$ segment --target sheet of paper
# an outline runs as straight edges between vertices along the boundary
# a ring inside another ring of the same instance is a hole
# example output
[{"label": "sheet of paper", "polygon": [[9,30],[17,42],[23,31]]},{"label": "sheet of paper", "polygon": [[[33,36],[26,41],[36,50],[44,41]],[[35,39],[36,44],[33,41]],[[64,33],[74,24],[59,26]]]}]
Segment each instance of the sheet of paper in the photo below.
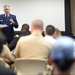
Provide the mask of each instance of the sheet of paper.
[{"label": "sheet of paper", "polygon": [[0,27],[9,27],[5,24],[0,24]]}]

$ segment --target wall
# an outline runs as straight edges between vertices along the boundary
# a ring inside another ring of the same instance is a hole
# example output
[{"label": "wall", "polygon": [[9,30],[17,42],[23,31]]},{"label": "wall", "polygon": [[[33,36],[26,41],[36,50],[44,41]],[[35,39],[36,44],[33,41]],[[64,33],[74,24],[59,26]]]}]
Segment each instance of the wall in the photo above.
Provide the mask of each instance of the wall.
[{"label": "wall", "polygon": [[71,4],[71,18],[72,30],[73,35],[75,36],[75,0],[70,0]]}]

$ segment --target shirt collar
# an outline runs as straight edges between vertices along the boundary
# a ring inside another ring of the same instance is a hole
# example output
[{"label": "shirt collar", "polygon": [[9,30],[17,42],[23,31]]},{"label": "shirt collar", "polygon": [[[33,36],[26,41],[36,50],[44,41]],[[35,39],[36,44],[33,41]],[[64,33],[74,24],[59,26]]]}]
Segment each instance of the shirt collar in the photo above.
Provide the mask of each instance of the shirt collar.
[{"label": "shirt collar", "polygon": [[43,37],[42,34],[39,34],[35,32],[30,35],[34,36]]},{"label": "shirt collar", "polygon": [[[9,13],[7,16],[9,17]],[[6,18],[6,13],[5,16]]]},{"label": "shirt collar", "polygon": [[47,35],[44,37],[48,37],[54,39],[52,36]]}]

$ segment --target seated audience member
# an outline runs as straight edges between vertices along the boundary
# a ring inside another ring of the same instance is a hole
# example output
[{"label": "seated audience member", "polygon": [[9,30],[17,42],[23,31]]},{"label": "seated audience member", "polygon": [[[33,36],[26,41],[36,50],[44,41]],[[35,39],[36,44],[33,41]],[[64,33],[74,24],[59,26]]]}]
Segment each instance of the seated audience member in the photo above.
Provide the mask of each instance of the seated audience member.
[{"label": "seated audience member", "polygon": [[9,69],[1,65],[0,66],[0,75],[16,75],[12,69]]},{"label": "seated audience member", "polygon": [[44,39],[49,42],[53,45],[54,44],[56,40],[54,39],[55,33],[55,27],[51,25],[48,25],[46,28],[45,36]]},{"label": "seated audience member", "polygon": [[55,28],[55,33],[54,38],[60,37],[61,35],[61,33],[59,29],[57,28]]},{"label": "seated audience member", "polygon": [[[61,37],[57,38],[57,40],[53,46],[51,52],[51,56],[49,56],[53,59],[54,65],[53,75],[71,75],[71,68],[74,63],[74,58],[75,60],[74,53],[74,40],[72,38],[63,36],[64,37]],[[73,73],[72,75],[74,75]]]},{"label": "seated audience member", "polygon": [[29,35],[30,33],[29,29],[29,25],[27,24],[23,24],[21,30],[21,34],[20,35],[16,35],[15,37],[8,46],[9,47],[11,51],[15,48],[18,41],[20,37]]},{"label": "seated audience member", "polygon": [[21,36],[25,36],[30,34],[29,28],[29,25],[27,24],[23,24],[21,30],[20,38]]},{"label": "seated audience member", "polygon": [[34,20],[32,23],[31,28],[31,35],[25,37],[21,37],[17,44],[16,48],[15,49],[14,54],[16,57],[17,58],[24,58],[29,59],[27,58],[36,59],[43,59],[47,60],[49,55],[51,46],[49,42],[45,41],[42,35],[43,29],[43,22],[41,20],[37,19],[38,20]]},{"label": "seated audience member", "polygon": [[0,33],[0,62],[5,65],[2,66],[8,67],[10,66],[6,63],[9,63],[15,60],[14,59],[14,58],[11,54],[9,49],[5,44],[4,46],[5,42],[5,38],[1,32]]}]

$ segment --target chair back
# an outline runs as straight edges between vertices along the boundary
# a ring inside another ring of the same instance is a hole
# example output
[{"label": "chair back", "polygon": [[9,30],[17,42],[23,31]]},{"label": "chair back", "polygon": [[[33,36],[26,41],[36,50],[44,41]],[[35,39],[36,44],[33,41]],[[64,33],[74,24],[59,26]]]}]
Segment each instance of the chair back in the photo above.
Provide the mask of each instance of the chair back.
[{"label": "chair back", "polygon": [[45,60],[33,59],[16,59],[15,62],[15,67],[18,74],[19,75],[41,75],[47,72],[47,62]]}]

